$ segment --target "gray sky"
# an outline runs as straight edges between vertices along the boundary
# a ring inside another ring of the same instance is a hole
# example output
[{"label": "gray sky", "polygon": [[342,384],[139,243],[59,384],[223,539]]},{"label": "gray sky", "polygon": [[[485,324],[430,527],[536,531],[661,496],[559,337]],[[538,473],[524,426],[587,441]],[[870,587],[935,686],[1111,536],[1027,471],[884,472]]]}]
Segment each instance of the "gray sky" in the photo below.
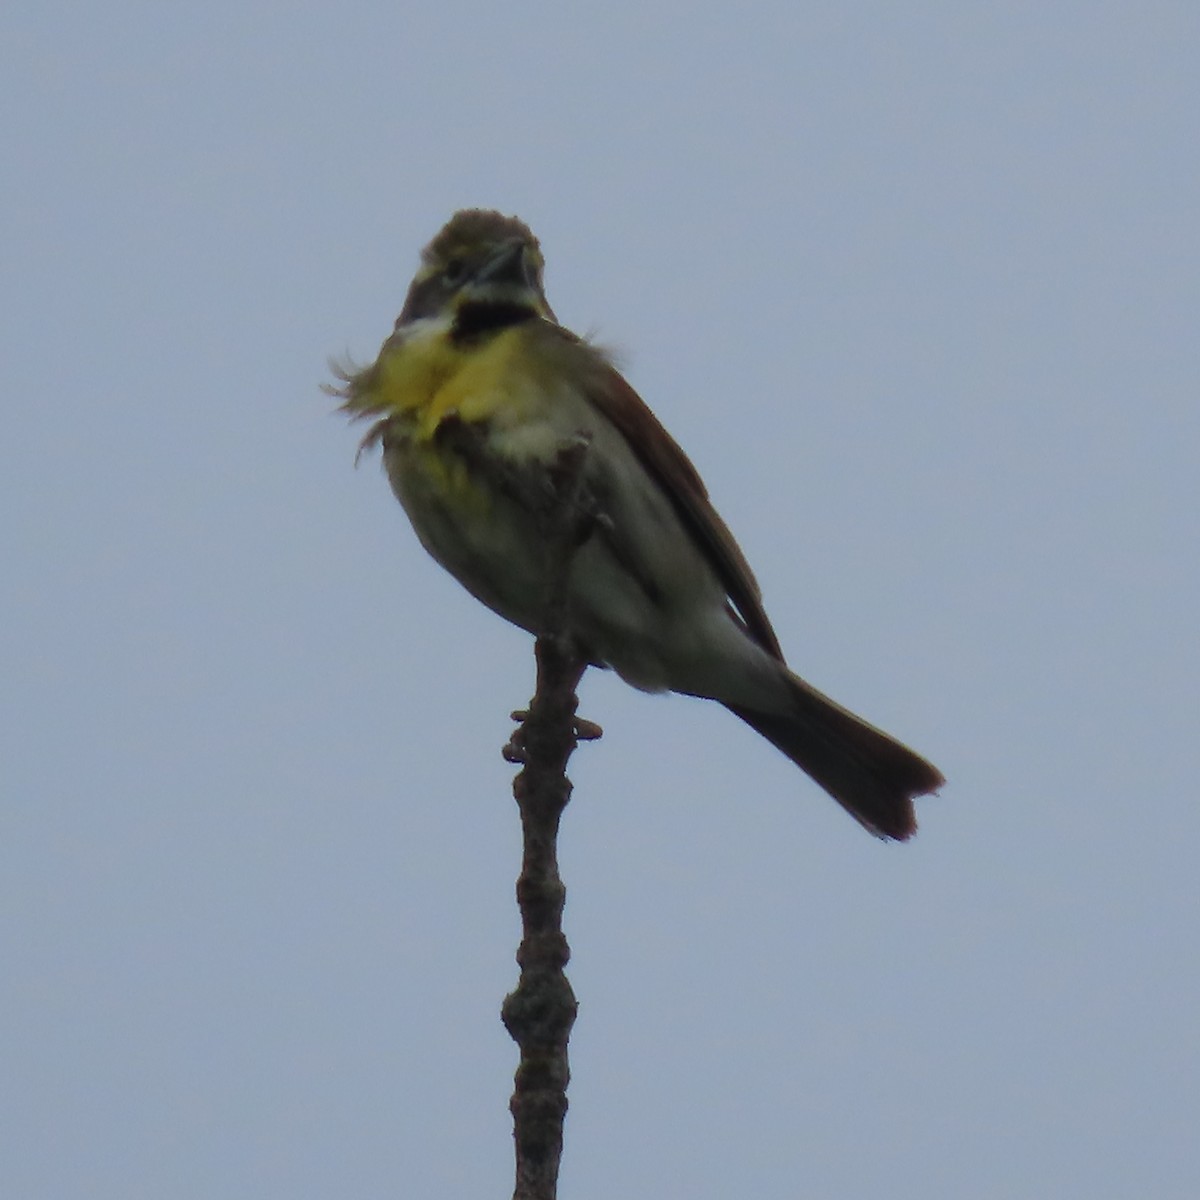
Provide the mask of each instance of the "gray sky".
[{"label": "gray sky", "polygon": [[0,1194],[22,1200],[505,1195],[512,1177],[508,1098],[515,1055],[497,1010],[516,977],[518,826],[500,747],[532,685],[531,641],[477,605],[423,555],[373,460],[353,470],[356,436],[319,392],[330,354],[370,359],[397,313],[419,249],[457,206],[485,204],[521,215],[543,239],[550,299],[563,322],[619,348],[631,380],[693,457],[754,567],[793,667],[934,759],[951,780],[910,846],[878,845],[767,744],[713,704],[642,696],[598,672],[584,680],[582,708],[607,734],[577,754],[562,849],[578,997],[564,1196],[1190,1199],[1200,1170],[1197,632],[1200,11],[1194,3],[544,6],[214,3],[205,5],[17,3],[0,16],[0,104],[5,126],[1,320],[9,424],[0,445]]}]

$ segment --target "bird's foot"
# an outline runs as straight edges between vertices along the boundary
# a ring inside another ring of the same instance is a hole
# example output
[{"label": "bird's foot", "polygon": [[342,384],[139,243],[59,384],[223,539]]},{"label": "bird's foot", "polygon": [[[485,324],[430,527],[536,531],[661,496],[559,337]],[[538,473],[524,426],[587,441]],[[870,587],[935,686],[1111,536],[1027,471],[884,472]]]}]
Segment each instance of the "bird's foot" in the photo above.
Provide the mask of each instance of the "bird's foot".
[{"label": "bird's foot", "polygon": [[[527,761],[524,722],[529,718],[529,709],[512,711],[510,718],[519,724],[508,741],[502,748],[502,756],[509,763],[522,765]],[[603,729],[599,724],[584,718],[576,717],[572,719],[572,733],[577,742],[599,740],[603,735]]]}]

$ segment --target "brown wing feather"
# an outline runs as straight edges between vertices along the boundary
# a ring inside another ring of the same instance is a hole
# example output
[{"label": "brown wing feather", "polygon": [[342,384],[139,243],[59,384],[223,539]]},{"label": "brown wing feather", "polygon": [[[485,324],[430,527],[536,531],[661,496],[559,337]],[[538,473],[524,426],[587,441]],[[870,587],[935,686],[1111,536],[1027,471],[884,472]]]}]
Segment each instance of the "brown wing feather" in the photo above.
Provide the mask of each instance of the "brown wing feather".
[{"label": "brown wing feather", "polygon": [[694,465],[629,383],[607,362],[589,390],[589,398],[621,434],[647,470],[670,499],[683,524],[725,588],[735,612],[754,640],[782,663],[783,657],[779,642],[764,609],[758,584],[732,534],[712,505],[705,487]]}]

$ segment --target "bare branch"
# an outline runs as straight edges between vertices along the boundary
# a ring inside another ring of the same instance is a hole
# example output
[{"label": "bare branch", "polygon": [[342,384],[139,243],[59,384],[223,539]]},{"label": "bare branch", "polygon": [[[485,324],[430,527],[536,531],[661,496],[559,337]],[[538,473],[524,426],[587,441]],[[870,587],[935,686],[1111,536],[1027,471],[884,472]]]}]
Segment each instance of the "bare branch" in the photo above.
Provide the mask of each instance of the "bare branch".
[{"label": "bare branch", "polygon": [[570,952],[561,924],[566,892],[558,870],[556,841],[560,820],[572,790],[565,767],[579,740],[600,737],[599,726],[576,719],[576,688],[588,664],[586,653],[568,636],[567,578],[573,553],[588,537],[596,518],[582,502],[582,469],[588,446],[583,438],[564,447],[550,476],[555,498],[547,514],[548,589],[545,625],[536,643],[537,684],[529,709],[512,715],[521,723],[503,752],[509,761],[524,763],[512,786],[520,810],[524,839],[523,864],[516,891],[524,932],[517,956],[521,972],[517,988],[505,999],[500,1015],[521,1051],[510,1108],[513,1115],[516,1164],[515,1200],[555,1200],[569,1079],[567,1046],[578,1005],[564,971]]}]

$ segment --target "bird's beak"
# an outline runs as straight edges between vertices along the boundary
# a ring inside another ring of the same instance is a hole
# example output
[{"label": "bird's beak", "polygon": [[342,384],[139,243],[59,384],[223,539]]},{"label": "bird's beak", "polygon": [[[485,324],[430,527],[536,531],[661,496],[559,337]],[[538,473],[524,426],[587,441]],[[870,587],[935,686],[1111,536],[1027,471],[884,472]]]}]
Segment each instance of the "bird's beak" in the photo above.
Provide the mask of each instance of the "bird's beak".
[{"label": "bird's beak", "polygon": [[481,267],[476,276],[476,281],[518,285],[523,288],[536,288],[535,282],[530,275],[526,253],[526,245],[523,239],[513,238],[496,249]]}]

